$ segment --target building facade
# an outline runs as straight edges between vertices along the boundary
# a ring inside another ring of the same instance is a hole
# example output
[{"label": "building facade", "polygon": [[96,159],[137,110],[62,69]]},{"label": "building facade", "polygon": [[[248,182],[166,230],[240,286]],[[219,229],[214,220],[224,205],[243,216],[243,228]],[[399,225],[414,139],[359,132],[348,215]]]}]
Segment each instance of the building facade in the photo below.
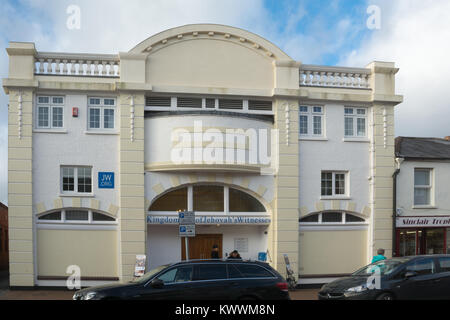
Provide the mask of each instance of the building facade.
[{"label": "building facade", "polygon": [[437,138],[396,137],[396,153],[398,168],[396,195],[397,204],[396,209],[396,256],[404,256],[427,254],[445,254],[450,253],[450,201],[448,192],[450,177],[450,137]]},{"label": "building facade", "polygon": [[182,26],[151,36],[129,51],[111,55],[100,55],[38,52],[33,43],[11,42],[7,51],[10,58],[9,75],[2,84],[9,97],[9,154],[10,286],[64,285],[73,265],[80,267],[83,285],[132,280],[137,255],[147,255],[147,269],[186,258],[186,243],[179,237],[177,210],[193,210],[196,215],[196,236],[187,240],[188,258],[208,258],[213,245],[218,245],[222,258],[236,248],[243,258],[256,259],[264,252],[269,263],[284,274],[286,253],[300,283],[321,282],[350,272],[368,263],[375,249],[382,247],[392,254],[392,175],[395,169],[394,152],[394,107],[403,100],[395,91],[395,75],[398,70],[391,62],[373,62],[364,68],[329,67],[303,64],[292,59],[272,43],[248,31],[227,26],[206,24]]}]

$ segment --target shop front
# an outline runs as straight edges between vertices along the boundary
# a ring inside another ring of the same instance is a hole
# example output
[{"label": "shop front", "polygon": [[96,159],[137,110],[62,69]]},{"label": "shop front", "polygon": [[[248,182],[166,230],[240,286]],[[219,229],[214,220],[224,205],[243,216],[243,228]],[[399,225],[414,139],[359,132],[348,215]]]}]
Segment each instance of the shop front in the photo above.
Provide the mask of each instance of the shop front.
[{"label": "shop front", "polygon": [[396,235],[397,243],[396,248],[397,256],[407,256],[431,254],[445,254],[450,253],[450,216],[423,216],[419,217],[415,216],[409,217],[398,217]]}]

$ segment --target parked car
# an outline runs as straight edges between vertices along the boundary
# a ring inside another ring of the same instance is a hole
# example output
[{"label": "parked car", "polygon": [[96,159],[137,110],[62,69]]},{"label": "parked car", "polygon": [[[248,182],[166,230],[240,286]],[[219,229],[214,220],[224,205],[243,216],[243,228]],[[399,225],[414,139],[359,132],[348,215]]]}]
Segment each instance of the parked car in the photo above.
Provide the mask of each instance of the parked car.
[{"label": "parked car", "polygon": [[150,271],[140,278],[127,284],[115,284],[88,288],[77,291],[73,296],[74,300],[135,299],[176,300],[264,300],[268,299],[275,300],[284,300],[289,299],[288,286],[284,278],[276,271],[266,263],[254,261],[232,260],[220,260],[207,260],[185,261],[169,265],[164,265]]},{"label": "parked car", "polygon": [[357,271],[350,276],[339,279],[324,285],[321,289],[318,294],[319,299],[324,300],[342,299],[375,300],[393,300],[397,299],[402,300],[425,299],[450,299],[450,255],[425,255],[418,256],[395,258],[379,261],[369,265]]}]

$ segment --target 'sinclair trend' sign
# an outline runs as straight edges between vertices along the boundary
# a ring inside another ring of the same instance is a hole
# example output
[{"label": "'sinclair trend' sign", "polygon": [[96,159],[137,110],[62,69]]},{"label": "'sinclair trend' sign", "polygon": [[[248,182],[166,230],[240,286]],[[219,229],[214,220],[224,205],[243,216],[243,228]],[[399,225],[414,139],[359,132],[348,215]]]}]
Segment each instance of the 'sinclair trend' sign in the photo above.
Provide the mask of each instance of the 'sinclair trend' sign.
[{"label": "'sinclair trend' sign", "polygon": [[450,217],[448,216],[444,216],[440,217],[438,216],[426,217],[420,216],[422,217],[414,217],[410,216],[408,217],[397,217],[397,227],[401,227],[405,228],[410,227],[435,227],[450,226]]}]

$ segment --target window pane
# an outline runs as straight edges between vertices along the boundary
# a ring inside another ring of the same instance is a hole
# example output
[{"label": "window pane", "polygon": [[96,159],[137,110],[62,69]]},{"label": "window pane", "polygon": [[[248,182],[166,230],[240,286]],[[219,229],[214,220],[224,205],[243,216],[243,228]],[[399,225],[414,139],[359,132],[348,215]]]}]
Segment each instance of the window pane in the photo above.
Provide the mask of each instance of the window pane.
[{"label": "window pane", "polygon": [[322,107],[313,107],[313,112],[316,113],[321,113],[322,111]]},{"label": "window pane", "polygon": [[440,267],[443,272],[450,272],[450,259],[449,257],[445,257],[443,258],[439,258],[439,261]]},{"label": "window pane", "polygon": [[314,116],[313,119],[313,134],[317,135],[321,135],[322,133],[322,117],[320,116]]},{"label": "window pane", "polygon": [[345,114],[353,114],[353,109],[351,108],[345,108]]},{"label": "window pane", "polygon": [[300,115],[300,119],[299,128],[300,134],[308,134],[308,116],[302,115]]},{"label": "window pane", "polygon": [[181,266],[170,270],[158,277],[161,280],[165,282],[163,283],[186,282],[191,281],[193,277],[193,267],[191,266]]},{"label": "window pane", "polygon": [[354,215],[348,214],[346,214],[346,222],[364,222],[366,221],[362,218],[358,217]]},{"label": "window pane", "polygon": [[414,182],[416,186],[426,186],[430,185],[430,170],[418,170],[416,169],[414,173]]},{"label": "window pane", "polygon": [[243,278],[243,276],[241,272],[233,265],[232,264],[228,264],[228,277],[229,279],[238,278]]},{"label": "window pane", "polygon": [[63,127],[63,108],[61,107],[53,107],[52,110],[52,126],[55,127]]},{"label": "window pane", "polygon": [[47,104],[49,103],[49,97],[38,97],[38,103]]},{"label": "window pane", "polygon": [[246,193],[239,190],[230,188],[229,191],[229,212],[266,212],[264,206],[256,199],[250,195]]},{"label": "window pane", "polygon": [[91,105],[100,105],[100,99],[96,98],[90,98],[89,103]]},{"label": "window pane", "polygon": [[194,200],[194,211],[212,211],[217,212],[224,211],[224,188],[221,186],[194,186],[193,189],[194,197],[193,202]]},{"label": "window pane", "polygon": [[349,117],[345,117],[345,136],[353,136],[353,118]]},{"label": "window pane", "polygon": [[66,216],[66,220],[69,221],[87,221],[88,219],[88,211],[80,210],[67,210],[65,214]]},{"label": "window pane", "polygon": [[104,99],[104,105],[108,105],[111,106],[115,105],[115,100],[113,99]]},{"label": "window pane", "polygon": [[416,261],[413,262],[407,266],[406,271],[410,271],[415,272],[419,275],[423,275],[435,273],[435,269],[433,260],[429,258],[426,259],[423,259]]},{"label": "window pane", "polygon": [[48,127],[49,125],[49,107],[38,107],[38,127]]},{"label": "window pane", "polygon": [[365,115],[366,111],[365,109],[357,109],[357,114],[360,115]]},{"label": "window pane", "polygon": [[74,191],[74,168],[63,168],[63,191]]},{"label": "window pane", "polygon": [[89,193],[92,191],[91,176],[91,168],[78,168],[78,192],[85,193]]},{"label": "window pane", "polygon": [[38,220],[61,220],[61,212],[54,212],[52,213],[46,214],[42,216],[39,217]]},{"label": "window pane", "polygon": [[187,188],[181,188],[183,189],[178,189],[170,192],[164,195],[159,198],[153,203],[149,209],[149,211],[168,211],[187,210]]},{"label": "window pane", "polygon": [[322,173],[321,182],[321,195],[323,195],[327,196],[332,195],[332,173],[330,172],[324,172]]},{"label": "window pane", "polygon": [[108,128],[109,129],[114,128],[114,109],[104,109],[104,128]]},{"label": "window pane", "polygon": [[196,270],[196,275],[195,280],[204,280],[223,279],[227,279],[227,275],[226,266],[225,264],[212,264],[206,265],[197,265],[195,266]]},{"label": "window pane", "polygon": [[53,104],[63,104],[63,97],[54,97],[52,98]]},{"label": "window pane", "polygon": [[300,112],[308,112],[308,107],[306,106],[300,106]]},{"label": "window pane", "polygon": [[337,195],[341,195],[345,194],[345,174],[335,174],[335,194]]},{"label": "window pane", "polygon": [[414,190],[414,204],[417,205],[429,205],[430,203],[430,189],[426,188],[417,188],[417,186]]},{"label": "window pane", "polygon": [[92,215],[92,220],[95,221],[115,221],[115,218],[96,212],[93,212]]},{"label": "window pane", "polygon": [[318,223],[319,221],[319,214],[315,214],[308,216],[300,219],[300,222],[314,222]]},{"label": "window pane", "polygon": [[342,221],[342,213],[340,212],[323,212],[322,215],[322,222],[326,222],[330,223],[334,222],[341,223]]},{"label": "window pane", "polygon": [[357,136],[364,136],[366,135],[365,118],[357,118]]},{"label": "window pane", "polygon": [[255,265],[240,264],[236,264],[234,265],[244,277],[249,278],[273,277],[275,276],[272,273],[265,269],[259,266]]},{"label": "window pane", "polygon": [[100,109],[96,108],[90,108],[89,111],[89,127],[92,128],[100,128]]}]

